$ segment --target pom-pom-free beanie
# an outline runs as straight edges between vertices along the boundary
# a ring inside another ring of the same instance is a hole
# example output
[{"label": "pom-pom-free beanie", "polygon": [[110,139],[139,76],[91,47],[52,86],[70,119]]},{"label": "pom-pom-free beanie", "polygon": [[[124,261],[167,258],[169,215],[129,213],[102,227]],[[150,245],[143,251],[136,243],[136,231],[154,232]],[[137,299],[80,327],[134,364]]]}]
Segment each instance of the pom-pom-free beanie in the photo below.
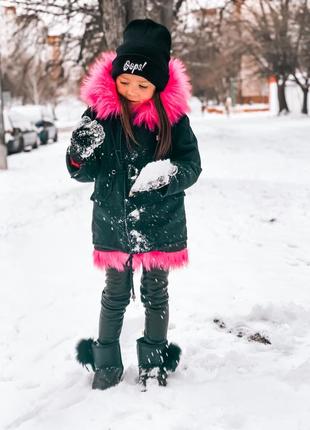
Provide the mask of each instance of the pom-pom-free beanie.
[{"label": "pom-pom-free beanie", "polygon": [[117,55],[112,64],[112,76],[114,80],[120,74],[126,73],[138,75],[143,77],[155,85],[158,91],[163,91],[169,80],[169,66],[171,46],[171,36],[169,30],[164,26],[149,19],[137,19],[130,22],[125,29],[123,35],[123,42],[116,50]]}]

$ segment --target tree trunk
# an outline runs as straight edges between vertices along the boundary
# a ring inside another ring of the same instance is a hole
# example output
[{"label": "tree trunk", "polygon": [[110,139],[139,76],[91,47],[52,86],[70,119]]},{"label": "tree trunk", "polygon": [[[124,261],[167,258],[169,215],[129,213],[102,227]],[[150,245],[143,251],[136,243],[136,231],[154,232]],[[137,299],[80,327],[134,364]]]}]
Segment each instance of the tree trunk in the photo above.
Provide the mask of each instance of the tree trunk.
[{"label": "tree trunk", "polygon": [[307,88],[302,88],[303,94],[303,100],[302,113],[307,115],[308,113],[308,97],[309,87],[305,87]]},{"label": "tree trunk", "polygon": [[121,43],[123,30],[125,25],[125,9],[122,0],[98,0],[101,12],[102,18],[102,28],[104,36],[106,41],[106,45],[108,50],[115,50],[117,46]]},{"label": "tree trunk", "polygon": [[107,48],[110,50],[115,50],[118,45],[122,42],[122,36],[124,29],[129,22],[134,19],[142,19],[146,17],[147,9],[147,0],[127,0],[126,2],[123,0],[98,0],[102,18],[102,27],[104,36],[105,36]]},{"label": "tree trunk", "polygon": [[302,83],[296,75],[293,75],[295,80],[295,81],[301,89],[303,93],[303,103],[301,113],[308,115],[308,101],[309,83],[309,76],[305,78],[304,79],[304,83]]},{"label": "tree trunk", "polygon": [[173,20],[173,0],[157,0],[156,2],[152,2],[148,15],[149,18],[166,26],[169,30],[172,28]]},{"label": "tree trunk", "polygon": [[284,80],[280,83],[281,82],[277,81],[278,97],[279,106],[279,110],[278,114],[280,115],[282,111],[285,111],[287,113],[289,113],[289,109],[287,104],[285,92],[286,82],[286,80]]},{"label": "tree trunk", "polygon": [[136,19],[143,19],[146,17],[147,5],[147,0],[131,0],[127,2],[126,7],[126,15],[125,19],[127,25],[131,20]]}]

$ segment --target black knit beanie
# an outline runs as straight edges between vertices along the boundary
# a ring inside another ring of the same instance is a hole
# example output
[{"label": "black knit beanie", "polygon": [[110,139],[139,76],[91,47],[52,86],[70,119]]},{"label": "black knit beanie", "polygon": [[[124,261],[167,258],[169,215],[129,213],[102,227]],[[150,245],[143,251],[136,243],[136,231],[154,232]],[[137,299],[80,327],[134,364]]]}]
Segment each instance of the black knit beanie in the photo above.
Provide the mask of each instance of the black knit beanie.
[{"label": "black knit beanie", "polygon": [[162,91],[167,84],[169,77],[169,67],[171,44],[171,36],[169,30],[164,26],[149,19],[137,19],[130,22],[125,29],[123,35],[123,42],[116,50],[117,56],[112,63],[112,76],[115,81],[117,76],[123,73],[128,73],[138,75],[143,77],[155,85],[158,91]]}]

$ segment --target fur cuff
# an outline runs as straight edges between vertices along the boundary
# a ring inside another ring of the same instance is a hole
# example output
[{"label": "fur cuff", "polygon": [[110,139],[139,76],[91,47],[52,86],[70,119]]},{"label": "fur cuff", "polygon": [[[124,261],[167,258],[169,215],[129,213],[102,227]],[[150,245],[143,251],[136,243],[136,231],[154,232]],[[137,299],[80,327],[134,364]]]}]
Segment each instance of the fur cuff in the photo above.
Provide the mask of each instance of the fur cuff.
[{"label": "fur cuff", "polygon": [[87,367],[88,363],[92,368],[94,372],[95,370],[94,358],[93,354],[92,345],[94,343],[94,339],[92,338],[88,338],[90,339],[81,339],[78,343],[76,347],[76,351],[77,353],[76,358],[79,363],[84,367],[85,366],[87,370],[89,370]]},{"label": "fur cuff", "polygon": [[179,363],[182,351],[180,347],[177,344],[171,343],[168,346],[167,351],[164,355],[163,359],[163,363],[162,367],[167,371],[169,371],[174,372],[176,369]]}]

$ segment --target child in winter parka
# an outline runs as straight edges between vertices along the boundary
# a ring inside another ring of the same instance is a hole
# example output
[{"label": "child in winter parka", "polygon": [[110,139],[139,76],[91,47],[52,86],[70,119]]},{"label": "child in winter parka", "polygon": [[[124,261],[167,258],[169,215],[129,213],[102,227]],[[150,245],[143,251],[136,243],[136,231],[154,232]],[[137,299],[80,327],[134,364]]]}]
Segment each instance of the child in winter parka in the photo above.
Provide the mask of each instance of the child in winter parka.
[{"label": "child in winter parka", "polygon": [[105,389],[116,384],[122,379],[123,367],[119,342],[125,310],[130,300],[130,293],[134,295],[133,274],[138,268],[142,268],[141,287],[141,300],[145,308],[144,337],[137,339],[137,347],[139,370],[139,381],[144,387],[149,376],[155,372],[160,385],[166,385],[169,371],[174,371],[179,361],[181,351],[178,346],[167,342],[167,334],[169,314],[167,285],[169,269],[184,266],[188,261],[186,221],[184,206],[184,190],[196,182],[201,172],[200,159],[196,138],[191,129],[187,114],[191,87],[183,65],[178,59],[170,59],[171,37],[167,28],[148,19],[130,21],[124,32],[124,41],[115,52],[103,53],[92,67],[81,88],[82,99],[89,105],[78,127],[73,133],[66,157],[67,167],[72,178],[82,182],[94,182],[92,231],[94,248],[94,265],[106,271],[106,286],[102,293],[98,340],[81,340],[77,346],[77,358],[83,365],[90,364],[95,372],[92,388]]}]

